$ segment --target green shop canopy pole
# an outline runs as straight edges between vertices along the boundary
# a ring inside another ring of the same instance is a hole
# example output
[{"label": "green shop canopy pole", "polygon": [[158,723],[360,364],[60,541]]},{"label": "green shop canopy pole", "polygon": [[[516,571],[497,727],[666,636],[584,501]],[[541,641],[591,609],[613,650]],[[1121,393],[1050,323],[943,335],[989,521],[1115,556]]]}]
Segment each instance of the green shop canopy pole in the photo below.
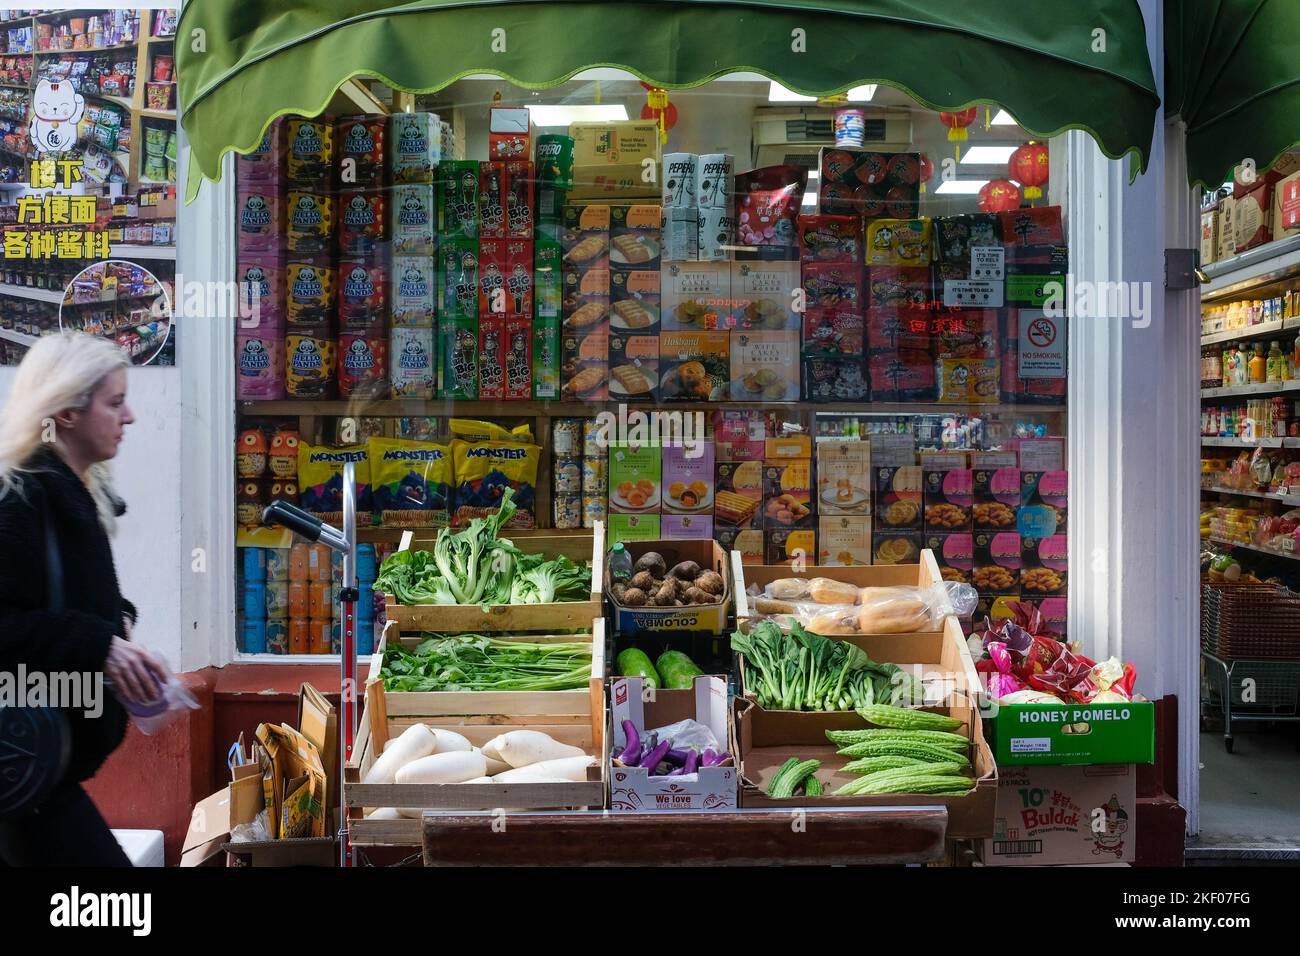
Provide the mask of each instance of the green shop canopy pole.
[{"label": "green shop canopy pole", "polygon": [[1249,159],[1261,172],[1273,164],[1288,148],[1300,142],[1300,3],[1295,0],[1165,0],[1166,70],[1167,115],[1179,114],[1186,124],[1188,183],[1214,189],[1231,178],[1233,167]]},{"label": "green shop canopy pole", "polygon": [[948,0],[661,0],[637,3],[602,0],[424,0],[397,4],[371,0],[193,0],[186,4],[177,32],[176,59],[181,117],[191,148],[189,200],[204,178],[217,180],[224,153],[253,151],[274,118],[285,114],[318,115],[348,79],[368,76],[410,93],[435,92],[472,73],[491,73],[527,90],[552,88],[588,68],[613,66],[666,89],[688,89],[735,71],[758,72],[801,94],[825,96],[868,82],[898,87],[931,110],[958,110],[980,104],[1004,107],[1033,135],[1045,138],[1067,129],[1085,129],[1111,159],[1133,153],[1142,171],[1148,161],[1159,99],[1146,49],[1145,27],[1136,0],[999,0],[995,3]]}]

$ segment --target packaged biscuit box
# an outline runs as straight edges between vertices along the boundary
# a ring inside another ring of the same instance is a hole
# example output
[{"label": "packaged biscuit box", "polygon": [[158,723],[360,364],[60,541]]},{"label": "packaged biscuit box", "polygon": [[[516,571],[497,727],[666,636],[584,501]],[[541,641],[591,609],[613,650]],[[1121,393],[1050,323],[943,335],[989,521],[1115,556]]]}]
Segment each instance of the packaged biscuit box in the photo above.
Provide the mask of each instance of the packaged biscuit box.
[{"label": "packaged biscuit box", "polygon": [[870,516],[872,512],[872,489],[871,442],[843,440],[839,441],[821,441],[816,445],[817,483],[817,507],[821,515]]},{"label": "packaged biscuit box", "polygon": [[659,519],[663,540],[713,539],[714,519],[712,515],[680,514],[662,514]]},{"label": "packaged biscuit box", "polygon": [[1066,534],[1057,534],[1043,538],[1022,537],[1019,585],[1022,595],[1035,598],[1065,594],[1067,588],[1068,540]]},{"label": "packaged biscuit box", "polygon": [[789,566],[796,569],[814,565],[818,555],[816,530],[811,528],[805,529],[769,528],[764,531],[764,559],[766,564],[772,566],[778,565]]},{"label": "packaged biscuit box", "polygon": [[883,531],[876,529],[873,533],[873,548],[872,563],[879,565],[913,564],[919,561],[922,544],[922,533],[918,531]]},{"label": "packaged biscuit box", "polygon": [[439,319],[439,343],[438,350],[441,357],[438,380],[438,397],[445,399],[478,399],[478,360],[479,336],[477,319]]},{"label": "packaged biscuit box", "polygon": [[512,316],[504,319],[505,345],[504,367],[505,374],[504,398],[508,400],[526,400],[532,397],[533,390],[532,367],[532,344],[533,332],[531,318]]},{"label": "packaged biscuit box", "polygon": [[870,516],[823,515],[819,516],[817,537],[818,549],[817,564],[825,566],[862,566],[872,564],[872,520]]},{"label": "packaged biscuit box", "polygon": [[803,215],[799,216],[800,260],[805,263],[830,263],[861,264],[864,260],[862,241],[862,220],[856,216]]},{"label": "packaged biscuit box", "polygon": [[611,267],[617,270],[659,272],[661,256],[661,206],[649,204],[615,205],[610,207],[610,244],[609,255]]},{"label": "packaged biscuit box", "polygon": [[879,466],[875,467],[875,516],[877,520],[877,530],[881,532],[898,529],[921,529],[923,524],[923,479],[921,466],[916,465],[899,466]]},{"label": "packaged biscuit box", "polygon": [[390,272],[390,313],[392,326],[432,326],[436,315],[437,287],[436,283],[435,260],[429,257],[413,256],[403,256],[393,260]]},{"label": "packaged biscuit box", "polygon": [[864,347],[864,317],[860,311],[852,309],[810,309],[803,315],[803,355],[810,358],[861,358]]},{"label": "packaged biscuit box", "polygon": [[389,117],[389,137],[388,152],[393,185],[413,183],[432,184],[435,171],[442,159],[441,123],[438,114],[429,112],[396,112]]},{"label": "packaged biscuit box", "polygon": [[941,578],[945,581],[970,584],[973,566],[974,543],[973,534],[968,532],[945,533],[927,530],[924,539],[924,547],[932,551],[939,567]]},{"label": "packaged biscuit box", "polygon": [[1018,594],[1021,586],[1020,573],[1022,562],[1022,544],[1020,535],[1013,532],[978,531],[973,534],[973,551],[971,583],[982,594]]},{"label": "packaged biscuit box", "polygon": [[713,431],[716,453],[719,460],[737,462],[763,459],[765,450],[766,428],[765,416],[761,411],[752,409],[745,410],[729,409],[715,412],[713,416]]},{"label": "packaged biscuit box", "polygon": [[368,443],[373,508],[380,525],[388,527],[445,527],[449,524],[452,488],[452,448],[448,445],[389,438],[371,438]]},{"label": "packaged biscuit box", "polygon": [[724,331],[701,332],[665,331],[660,334],[660,397],[665,400],[725,400],[729,393],[730,377],[730,334]]},{"label": "packaged biscuit box", "polygon": [[671,262],[661,271],[661,306],[664,331],[700,331],[725,329],[729,327],[732,312],[731,289],[731,262]]},{"label": "packaged biscuit box", "polygon": [[976,531],[1011,531],[1017,527],[1017,513],[1021,502],[1020,471],[1013,465],[1006,467],[976,467],[972,471],[973,526]]},{"label": "packaged biscuit box", "polygon": [[611,286],[609,260],[610,206],[602,204],[571,204],[565,207],[565,220],[561,238],[563,267],[562,272],[563,290],[562,311],[566,331],[577,334],[608,330]]},{"label": "packaged biscuit box", "polygon": [[385,398],[389,393],[388,360],[388,332],[380,326],[375,328],[359,331],[343,331],[339,338],[339,394],[341,398]]},{"label": "packaged biscuit box", "polygon": [[345,188],[350,186],[383,187],[388,157],[388,117],[383,115],[366,115],[343,118],[336,123],[337,163],[340,184]]},{"label": "packaged biscuit box", "polygon": [[803,366],[804,395],[807,400],[822,403],[855,402],[866,400],[869,392],[867,378],[864,372],[863,360],[857,357],[841,358],[804,358]]},{"label": "packaged biscuit box", "polygon": [[755,460],[734,462],[718,461],[715,466],[714,516],[717,524],[738,527],[761,527],[761,510],[764,497],[763,462]]},{"label": "packaged biscuit box", "polygon": [[857,215],[869,220],[880,218],[908,219],[916,216],[919,202],[920,170],[920,155],[916,153],[880,153],[872,151],[823,148],[819,155],[820,177],[819,182],[818,213],[834,215]]},{"label": "packaged biscuit box", "polygon": [[436,342],[436,331],[432,326],[418,327],[394,325],[390,332],[390,369],[391,397],[395,399],[430,399],[434,398],[437,361]]},{"label": "packaged biscuit box", "polygon": [[744,528],[724,526],[715,521],[713,537],[726,552],[740,552],[742,564],[761,565],[765,563],[764,542],[764,531],[759,528]]},{"label": "packaged biscuit box", "polygon": [[383,249],[388,237],[389,194],[381,188],[361,191],[344,191],[339,194],[339,234],[338,251],[341,256],[370,257]]},{"label": "packaged biscuit box", "polygon": [[610,544],[633,541],[662,540],[661,527],[661,517],[658,513],[648,514],[629,514],[613,513],[608,516],[607,535]]},{"label": "packaged biscuit box", "polygon": [[652,336],[660,329],[660,273],[656,271],[625,271],[616,269],[610,273],[611,299],[609,318],[611,331]]},{"label": "packaged biscuit box", "polygon": [[505,358],[506,344],[505,319],[497,315],[482,315],[479,320],[479,339],[478,370],[479,374],[478,397],[482,400],[497,400],[505,398]]},{"label": "packaged biscuit box", "polygon": [[343,476],[344,464],[353,462],[355,470],[355,494],[358,526],[372,524],[372,499],[369,451],[365,445],[339,447],[331,446],[315,446],[300,441],[298,447],[298,470],[299,504],[302,509],[318,516],[322,521],[340,527],[342,522]]},{"label": "packaged biscuit box", "polygon": [[239,308],[240,330],[245,333],[259,331],[267,335],[273,330],[282,329],[286,321],[285,308],[285,264],[279,256],[272,254],[240,254],[237,261],[236,277],[239,284]]},{"label": "packaged biscuit box", "polygon": [[1067,528],[1068,504],[1068,473],[1064,471],[1025,471],[1020,473],[1020,511],[1018,518],[1022,534],[1042,537],[1065,532]]},{"label": "packaged biscuit box", "polygon": [[712,514],[714,510],[715,489],[714,478],[714,445],[706,442],[694,448],[672,445],[662,449],[661,509],[664,513],[679,514]]},{"label": "packaged biscuit box", "polygon": [[657,335],[637,335],[614,331],[609,335],[609,391],[611,398],[618,400],[656,400],[658,395],[659,339]]},{"label": "packaged biscuit box", "polygon": [[334,128],[331,120],[326,117],[314,119],[291,118],[286,121],[288,148],[286,163],[286,178],[291,184],[325,188],[330,184],[334,161]]},{"label": "packaged biscuit box", "polygon": [[449,240],[441,242],[438,254],[438,319],[476,319],[479,314],[479,272],[478,243],[473,240]]},{"label": "packaged biscuit box", "polygon": [[322,192],[312,192],[295,190],[288,193],[286,213],[286,244],[289,254],[313,256],[331,253],[333,248],[336,210],[336,199]]},{"label": "packaged biscuit box", "polygon": [[442,240],[478,239],[479,235],[480,171],[478,161],[443,161],[436,170],[437,190],[437,233]]},{"label": "packaged biscuit box", "polygon": [[286,368],[285,351],[285,341],[282,337],[248,333],[241,330],[236,337],[236,400],[274,400],[284,397]]},{"label": "packaged biscuit box", "polygon": [[285,267],[286,297],[285,309],[287,322],[291,325],[317,325],[330,321],[337,312],[337,275],[330,258],[309,258],[289,261]]},{"label": "packaged biscuit box", "polygon": [[390,281],[388,267],[382,259],[361,259],[339,260],[339,280],[338,311],[341,328],[353,328],[382,326],[388,317],[388,294]]},{"label": "packaged biscuit box", "polygon": [[767,459],[764,463],[764,498],[762,520],[765,528],[814,528],[816,521],[816,511],[813,493],[811,460],[805,458],[795,459]]},{"label": "packaged biscuit box", "polygon": [[276,184],[254,184],[245,189],[242,183],[238,193],[237,204],[238,226],[237,247],[240,254],[279,254],[286,221],[286,199],[282,197]]},{"label": "packaged biscuit box", "polygon": [[285,339],[285,390],[288,397],[323,399],[332,397],[337,363],[336,345],[329,324],[324,324],[312,327],[290,328]]},{"label": "packaged biscuit box", "polygon": [[925,531],[933,533],[944,533],[973,530],[973,472],[968,468],[936,468],[925,466],[923,472],[925,518]]},{"label": "packaged biscuit box", "polygon": [[795,262],[773,261],[741,261],[731,263],[730,297],[731,301],[730,325],[738,330],[771,331],[797,331],[800,327],[800,314],[795,308],[801,284],[800,265]]},{"label": "packaged biscuit box", "polygon": [[558,398],[560,393],[560,327],[558,318],[546,318],[539,316],[533,322],[533,398],[538,400]]},{"label": "packaged biscuit box", "polygon": [[433,186],[424,184],[395,185],[391,191],[391,232],[392,248],[394,256],[432,256],[435,250],[436,218]]},{"label": "packaged biscuit box", "polygon": [[616,444],[610,446],[608,467],[609,483],[609,510],[612,514],[658,514],[661,510],[663,467],[663,449],[655,445],[641,445]]},{"label": "packaged biscuit box", "polygon": [[866,262],[870,265],[928,267],[931,260],[931,220],[927,218],[909,219],[893,219],[881,218],[866,224]]},{"label": "packaged biscuit box", "polygon": [[800,340],[798,332],[772,331],[748,331],[737,328],[730,333],[731,352],[730,363],[730,398],[734,401],[777,402],[799,400],[800,384],[797,378]]},{"label": "packaged biscuit box", "polygon": [[585,334],[566,332],[561,335],[560,346],[560,367],[561,397],[568,400],[589,401],[603,401],[609,399],[609,333],[605,331],[596,331]]}]

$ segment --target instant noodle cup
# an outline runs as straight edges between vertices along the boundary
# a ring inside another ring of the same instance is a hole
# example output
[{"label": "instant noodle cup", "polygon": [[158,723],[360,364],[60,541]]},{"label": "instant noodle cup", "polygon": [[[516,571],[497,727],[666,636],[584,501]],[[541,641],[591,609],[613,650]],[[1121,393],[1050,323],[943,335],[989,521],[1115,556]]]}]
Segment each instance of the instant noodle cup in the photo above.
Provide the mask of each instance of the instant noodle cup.
[{"label": "instant noodle cup", "polygon": [[277,253],[285,227],[285,201],[275,187],[267,188],[255,186],[251,188],[240,188],[237,199],[238,221],[237,248],[240,253]]},{"label": "instant noodle cup", "polygon": [[324,399],[331,396],[337,362],[336,347],[328,325],[324,324],[315,327],[293,328],[285,338],[285,390],[288,397]]},{"label": "instant noodle cup", "polygon": [[436,366],[435,331],[432,327],[411,327],[394,325],[390,333],[390,372],[391,396],[395,399],[433,399]]},{"label": "instant noodle cup", "polygon": [[289,325],[317,325],[328,322],[335,314],[336,306],[337,276],[329,258],[311,258],[289,262],[285,268],[286,301],[285,308],[286,318]]},{"label": "instant noodle cup", "polygon": [[239,327],[241,331],[255,331],[263,333],[282,332],[285,321],[285,265],[277,255],[240,255],[237,266],[237,276],[239,300]]},{"label": "instant noodle cup", "polygon": [[286,166],[286,176],[291,183],[310,186],[327,187],[331,178],[334,154],[334,128],[328,120],[289,119],[287,123],[288,150]]},{"label": "instant noodle cup", "polygon": [[[300,442],[298,467],[301,508],[316,515],[328,523],[341,527],[343,490],[342,477],[345,464],[351,461],[355,469],[355,489],[358,526],[371,524],[372,500],[369,450],[365,445],[343,446],[316,446]],[[327,546],[319,545],[324,551],[308,551],[305,580],[328,580],[331,574],[330,553]],[[291,581],[294,569],[291,565]]]},{"label": "instant noodle cup", "polygon": [[383,114],[342,118],[336,125],[336,140],[338,148],[338,166],[340,183],[345,186],[382,186],[386,162],[388,132],[386,118]]},{"label": "instant noodle cup", "polygon": [[339,196],[339,255],[344,256],[372,256],[386,239],[388,210],[387,197],[382,190],[341,192]]},{"label": "instant noodle cup", "polygon": [[388,299],[389,274],[386,263],[370,259],[352,259],[339,262],[339,319],[341,327],[352,329],[383,325],[388,315]]},{"label": "instant noodle cup", "polygon": [[293,255],[317,255],[329,253],[332,248],[336,212],[335,199],[323,193],[293,190],[288,193],[287,220],[287,250]]},{"label": "instant noodle cup", "polygon": [[388,394],[388,339],[384,328],[371,330],[341,333],[339,341],[339,391],[341,398],[353,397],[382,398]]},{"label": "instant noodle cup", "polygon": [[241,401],[258,400],[276,400],[285,396],[285,338],[241,333],[236,335],[236,398]]},{"label": "instant noodle cup", "polygon": [[449,523],[453,473],[452,449],[449,445],[389,438],[371,438],[368,445],[371,465],[372,499],[380,524],[387,527],[444,527]]},{"label": "instant noodle cup", "polygon": [[535,526],[534,506],[536,477],[542,450],[538,445],[507,441],[488,441],[472,442],[455,439],[452,443],[455,485],[452,527],[465,527],[474,517],[485,518],[496,511],[506,490],[513,490],[513,501],[519,509],[505,526],[509,528],[531,528]]}]

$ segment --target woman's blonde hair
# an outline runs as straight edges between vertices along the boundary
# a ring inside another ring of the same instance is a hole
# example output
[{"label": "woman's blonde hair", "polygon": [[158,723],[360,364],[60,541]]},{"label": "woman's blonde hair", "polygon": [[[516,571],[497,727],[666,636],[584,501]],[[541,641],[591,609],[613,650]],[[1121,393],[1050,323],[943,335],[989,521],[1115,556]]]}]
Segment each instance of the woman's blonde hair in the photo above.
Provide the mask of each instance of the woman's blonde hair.
[{"label": "woman's blonde hair", "polygon": [[[17,369],[8,400],[0,415],[0,499],[13,491],[22,473],[29,470],[32,457],[42,445],[50,443],[54,435],[54,417],[63,411],[87,409],[94,393],[108,375],[130,365],[127,355],[109,341],[79,332],[65,332],[41,338],[30,348]],[[84,478],[98,509],[101,520],[110,532],[114,529],[116,499],[111,488],[108,469],[102,463],[91,467]]]}]

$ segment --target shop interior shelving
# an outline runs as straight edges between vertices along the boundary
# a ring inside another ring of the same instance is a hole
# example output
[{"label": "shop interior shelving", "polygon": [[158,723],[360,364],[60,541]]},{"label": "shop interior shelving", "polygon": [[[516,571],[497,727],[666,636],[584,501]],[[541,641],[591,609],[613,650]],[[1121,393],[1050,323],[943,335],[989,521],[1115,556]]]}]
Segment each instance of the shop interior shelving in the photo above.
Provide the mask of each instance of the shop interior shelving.
[{"label": "shop interior shelving", "polygon": [[63,301],[63,290],[52,290],[40,289],[4,284],[0,284],[0,295],[9,296],[43,302],[57,304]]}]

